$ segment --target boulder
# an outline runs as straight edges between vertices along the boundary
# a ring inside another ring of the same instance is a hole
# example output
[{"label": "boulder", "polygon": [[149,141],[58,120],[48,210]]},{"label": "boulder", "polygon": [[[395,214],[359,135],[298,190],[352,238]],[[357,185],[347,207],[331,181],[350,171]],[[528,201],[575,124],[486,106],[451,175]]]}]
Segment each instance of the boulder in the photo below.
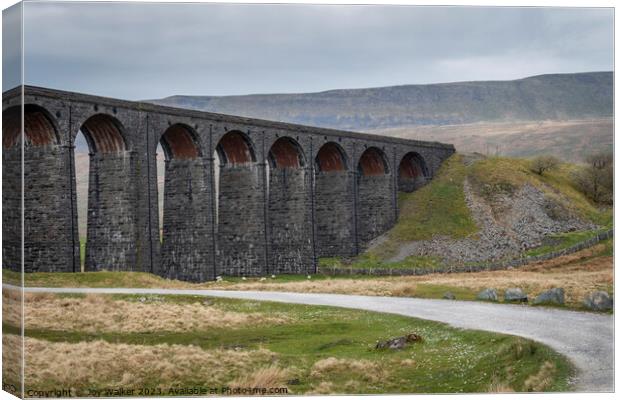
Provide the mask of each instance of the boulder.
[{"label": "boulder", "polygon": [[442,297],[443,299],[454,300],[456,299],[455,295],[451,292],[447,291],[449,292],[444,293]]},{"label": "boulder", "polygon": [[398,350],[402,349],[406,347],[408,343],[419,342],[424,341],[420,335],[412,333],[405,336],[393,338],[386,341],[378,341],[375,347],[377,349],[385,349]]},{"label": "boulder", "polygon": [[418,342],[422,342],[423,340],[422,336],[419,335],[414,333],[412,333],[405,336],[407,343]]},{"label": "boulder", "polygon": [[585,307],[591,310],[598,311],[605,311],[613,309],[613,300],[606,292],[602,291],[591,292],[584,300],[583,303]]},{"label": "boulder", "polygon": [[482,291],[478,293],[477,298],[478,300],[493,301],[498,301],[497,291],[491,288],[487,288]]},{"label": "boulder", "polygon": [[509,302],[514,302],[512,301],[521,302],[527,302],[528,298],[526,294],[519,288],[509,288],[505,290],[504,297],[504,301]]},{"label": "boulder", "polygon": [[564,288],[553,288],[543,292],[538,295],[534,300],[532,304],[536,305],[541,304],[549,304],[564,305],[565,300],[564,297]]}]

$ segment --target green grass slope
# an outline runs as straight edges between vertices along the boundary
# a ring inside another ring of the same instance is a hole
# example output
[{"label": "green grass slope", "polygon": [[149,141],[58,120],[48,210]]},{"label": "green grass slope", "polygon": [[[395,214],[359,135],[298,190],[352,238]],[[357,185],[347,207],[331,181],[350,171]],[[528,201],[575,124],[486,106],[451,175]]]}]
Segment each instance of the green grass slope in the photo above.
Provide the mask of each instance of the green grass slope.
[{"label": "green grass slope", "polygon": [[[430,239],[437,234],[455,239],[463,238],[475,235],[478,229],[466,204],[463,188],[463,183],[467,178],[472,188],[480,197],[491,199],[495,194],[515,192],[524,185],[528,184],[538,188],[562,210],[603,227],[612,227],[612,213],[610,208],[600,208],[588,200],[572,183],[571,174],[578,166],[571,164],[561,164],[557,169],[547,172],[541,176],[529,171],[529,160],[521,159],[495,157],[482,159],[468,165],[463,164],[463,155],[455,154],[444,163],[433,180],[424,187],[415,192],[399,196],[400,215],[397,224],[385,235],[386,239],[376,246],[367,251],[362,260],[381,260],[393,256],[404,242]],[[588,233],[581,233],[580,238],[588,238]],[[574,238],[576,234],[569,234],[569,238]],[[566,241],[574,244],[574,240]]]}]

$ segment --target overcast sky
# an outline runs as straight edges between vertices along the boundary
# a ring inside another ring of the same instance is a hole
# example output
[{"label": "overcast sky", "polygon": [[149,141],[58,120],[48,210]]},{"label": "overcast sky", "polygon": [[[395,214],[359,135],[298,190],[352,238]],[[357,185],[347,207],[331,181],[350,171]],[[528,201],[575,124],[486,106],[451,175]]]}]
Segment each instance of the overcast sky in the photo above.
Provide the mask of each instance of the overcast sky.
[{"label": "overcast sky", "polygon": [[319,91],[337,88],[351,88],[471,80],[512,79],[546,73],[613,70],[613,9],[421,7],[407,6],[343,6],[180,4],[49,3],[26,3],[24,11],[25,82],[29,84],[129,99],[147,99],[179,94],[210,95]]}]

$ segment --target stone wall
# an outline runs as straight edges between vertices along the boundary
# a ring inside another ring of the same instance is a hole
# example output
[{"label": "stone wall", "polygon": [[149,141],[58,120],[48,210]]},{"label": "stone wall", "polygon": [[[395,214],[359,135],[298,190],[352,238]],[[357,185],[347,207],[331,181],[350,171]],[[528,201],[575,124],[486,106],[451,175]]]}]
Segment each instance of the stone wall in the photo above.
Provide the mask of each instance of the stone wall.
[{"label": "stone wall", "polygon": [[202,158],[192,159],[176,159],[166,160],[165,171],[164,198],[163,237],[161,252],[161,264],[157,274],[166,278],[200,282],[214,279],[213,257],[212,250],[212,236],[210,214],[210,187],[207,175],[208,167]]},{"label": "stone wall", "polygon": [[304,168],[271,168],[269,172],[269,205],[268,209],[269,231],[268,239],[270,244],[269,255],[268,274],[280,274],[285,273],[306,274],[314,272],[314,256],[310,196],[310,173]]},{"label": "stone wall", "polygon": [[24,270],[28,272],[48,271],[53,272],[72,272],[79,271],[79,263],[74,264],[74,246],[71,225],[71,192],[69,188],[69,173],[67,149],[54,144],[49,145],[26,147],[24,151],[24,236],[29,239],[24,242]]},{"label": "stone wall", "polygon": [[354,220],[354,182],[355,176],[347,171],[341,171],[323,172],[317,171],[315,177],[315,206],[316,210],[315,217],[317,244],[317,256],[322,257],[349,257],[357,254]]},{"label": "stone wall", "polygon": [[395,223],[395,215],[392,191],[392,178],[389,174],[376,176],[359,176],[357,187],[357,226],[359,242],[361,246],[365,246],[369,241],[390,229]]},{"label": "stone wall", "polygon": [[131,152],[117,153],[91,154],[90,163],[87,234],[85,271],[138,271],[143,270],[137,264],[137,235],[136,212],[137,203],[134,190],[135,184],[132,179],[133,163]]},{"label": "stone wall", "polygon": [[264,214],[265,210],[263,187],[263,176],[264,166],[252,165],[222,165],[220,169],[217,231],[218,244],[217,253],[217,275],[249,276],[265,274],[266,268],[266,242],[265,231],[266,223]]},{"label": "stone wall", "polygon": [[4,149],[2,156],[3,167],[2,170],[2,238],[3,260],[3,267],[15,271],[20,271],[22,263],[21,246],[22,248],[22,226],[21,221],[22,207],[21,203],[22,191],[21,144],[10,149]]}]

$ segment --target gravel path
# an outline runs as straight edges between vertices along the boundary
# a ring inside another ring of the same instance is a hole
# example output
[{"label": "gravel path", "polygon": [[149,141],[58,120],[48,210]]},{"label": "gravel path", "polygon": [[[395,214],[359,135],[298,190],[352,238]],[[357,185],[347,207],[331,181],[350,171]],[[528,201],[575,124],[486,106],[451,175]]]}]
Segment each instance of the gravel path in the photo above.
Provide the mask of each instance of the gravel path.
[{"label": "gravel path", "polygon": [[[545,344],[568,357],[578,367],[578,375],[576,379],[576,388],[581,391],[598,392],[611,392],[614,388],[614,331],[613,316],[609,315],[516,305],[496,304],[476,302],[407,298],[327,294],[249,291],[151,289],[105,288],[101,289],[81,288],[24,288],[28,292],[126,294],[195,295],[301,304],[334,306],[390,313],[448,323],[456,327],[489,331],[515,335],[535,340]],[[19,289],[8,285],[2,286]]]}]

